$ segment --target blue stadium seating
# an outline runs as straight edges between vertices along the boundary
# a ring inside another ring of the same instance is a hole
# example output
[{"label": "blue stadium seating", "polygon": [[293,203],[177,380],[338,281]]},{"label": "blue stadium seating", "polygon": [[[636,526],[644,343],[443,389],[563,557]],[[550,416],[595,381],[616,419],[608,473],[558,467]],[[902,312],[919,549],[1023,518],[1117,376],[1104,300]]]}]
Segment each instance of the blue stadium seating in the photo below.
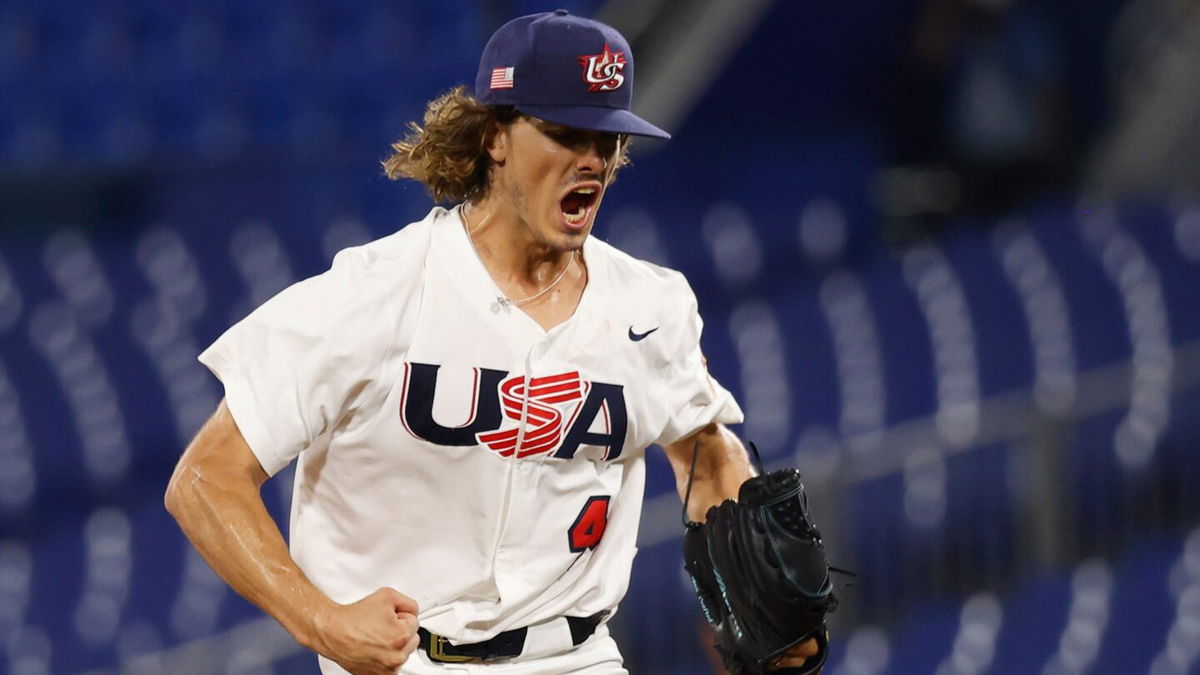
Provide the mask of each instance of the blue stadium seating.
[{"label": "blue stadium seating", "polygon": [[1060,637],[1067,624],[1067,613],[1070,602],[1070,584],[1064,573],[1038,575],[1025,581],[1007,595],[1004,607],[1005,619],[998,640],[999,647],[996,651],[993,672],[1001,673],[1038,672],[1057,651]]},{"label": "blue stadium seating", "polygon": [[1139,543],[1124,554],[1115,571],[1111,618],[1097,657],[1097,662],[1110,672],[1136,672],[1146,669],[1155,654],[1165,646],[1165,637],[1172,621],[1175,607],[1168,589],[1168,571],[1180,554],[1179,542],[1161,537],[1153,537]]}]

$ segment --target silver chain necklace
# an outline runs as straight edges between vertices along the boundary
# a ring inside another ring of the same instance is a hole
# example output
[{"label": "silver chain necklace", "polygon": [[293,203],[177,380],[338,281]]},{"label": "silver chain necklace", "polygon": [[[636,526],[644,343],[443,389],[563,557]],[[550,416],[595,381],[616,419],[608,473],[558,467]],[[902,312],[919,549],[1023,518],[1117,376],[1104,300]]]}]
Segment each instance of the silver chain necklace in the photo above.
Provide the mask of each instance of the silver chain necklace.
[{"label": "silver chain necklace", "polygon": [[[492,280],[498,292],[495,300],[490,307],[491,313],[499,313],[502,309],[506,312],[510,312],[512,307],[520,307],[533,301],[549,292],[561,281],[575,260],[576,251],[572,249],[568,262],[553,281],[543,289],[531,295],[518,299],[512,299],[506,296],[499,288],[494,279]],[[472,250],[486,273],[490,274],[473,241],[472,234],[465,217],[465,203],[459,210],[459,217]]]}]

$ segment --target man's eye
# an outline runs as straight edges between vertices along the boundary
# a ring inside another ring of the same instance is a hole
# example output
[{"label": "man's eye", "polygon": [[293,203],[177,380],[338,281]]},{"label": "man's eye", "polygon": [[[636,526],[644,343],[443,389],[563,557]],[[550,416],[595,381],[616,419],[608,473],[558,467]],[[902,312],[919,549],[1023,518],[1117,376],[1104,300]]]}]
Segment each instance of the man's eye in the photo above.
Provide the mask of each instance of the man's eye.
[{"label": "man's eye", "polygon": [[582,138],[577,134],[567,130],[556,129],[549,131],[547,135],[551,137],[554,140],[565,145],[572,145],[582,142]]},{"label": "man's eye", "polygon": [[611,154],[616,148],[619,140],[615,135],[605,134],[594,135],[567,128],[557,127],[543,128],[543,133],[556,142],[569,148],[582,148],[595,141],[598,148],[602,154]]}]

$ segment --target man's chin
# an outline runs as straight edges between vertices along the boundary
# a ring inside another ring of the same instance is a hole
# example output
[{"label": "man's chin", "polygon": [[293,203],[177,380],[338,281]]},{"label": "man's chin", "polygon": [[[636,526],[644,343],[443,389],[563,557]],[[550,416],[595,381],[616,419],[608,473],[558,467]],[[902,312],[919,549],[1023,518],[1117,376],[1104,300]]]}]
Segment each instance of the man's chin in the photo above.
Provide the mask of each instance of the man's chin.
[{"label": "man's chin", "polygon": [[569,229],[560,226],[553,229],[552,234],[545,243],[549,246],[555,249],[564,251],[578,250],[582,248],[592,228],[593,223],[589,220],[582,227]]},{"label": "man's chin", "polygon": [[586,228],[575,232],[564,234],[560,240],[560,244],[557,248],[564,251],[577,251],[582,249],[591,229],[590,225]]}]

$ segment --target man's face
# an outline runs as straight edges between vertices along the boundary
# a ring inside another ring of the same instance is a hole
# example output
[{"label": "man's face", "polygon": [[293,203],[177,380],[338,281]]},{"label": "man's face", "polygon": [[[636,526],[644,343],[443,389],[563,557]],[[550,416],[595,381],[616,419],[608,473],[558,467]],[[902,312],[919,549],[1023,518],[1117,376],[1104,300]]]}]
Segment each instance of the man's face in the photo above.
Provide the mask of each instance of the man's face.
[{"label": "man's face", "polygon": [[618,135],[570,128],[527,117],[522,117],[502,129],[493,144],[493,155],[503,167],[496,175],[497,182],[493,187],[515,212],[536,241],[553,249],[572,250],[580,248],[591,229],[620,149]]}]

